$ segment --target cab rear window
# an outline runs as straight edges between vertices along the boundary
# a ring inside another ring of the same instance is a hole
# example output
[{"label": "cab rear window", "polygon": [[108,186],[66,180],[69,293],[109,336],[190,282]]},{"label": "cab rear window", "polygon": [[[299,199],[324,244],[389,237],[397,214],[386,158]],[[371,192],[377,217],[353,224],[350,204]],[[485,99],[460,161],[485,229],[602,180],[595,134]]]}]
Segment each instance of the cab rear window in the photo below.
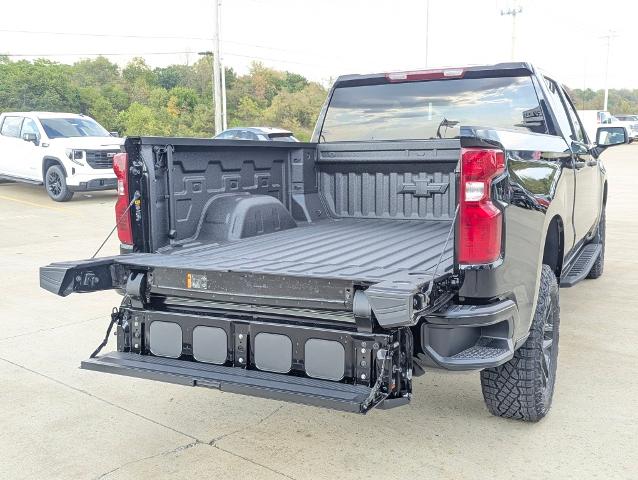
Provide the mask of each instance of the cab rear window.
[{"label": "cab rear window", "polygon": [[461,126],[470,126],[514,129],[547,134],[547,128],[534,86],[530,76],[513,77],[453,79],[338,87],[334,91],[327,111],[320,138],[320,142],[349,141],[415,140],[458,137]]}]

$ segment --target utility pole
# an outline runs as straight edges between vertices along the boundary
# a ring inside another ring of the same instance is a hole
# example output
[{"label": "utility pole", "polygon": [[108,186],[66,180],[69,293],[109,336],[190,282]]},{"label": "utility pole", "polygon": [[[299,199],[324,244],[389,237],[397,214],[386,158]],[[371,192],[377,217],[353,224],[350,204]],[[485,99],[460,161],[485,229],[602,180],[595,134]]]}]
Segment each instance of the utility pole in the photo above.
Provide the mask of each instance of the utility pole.
[{"label": "utility pole", "polygon": [[501,16],[511,15],[512,19],[512,28],[511,49],[511,60],[515,60],[516,48],[516,18],[518,14],[522,13],[522,8],[519,4],[519,6],[511,8],[501,10]]},{"label": "utility pole", "polygon": [[220,7],[218,14],[218,26],[219,24],[218,34],[220,47],[219,60],[220,58],[221,81],[221,85],[222,121],[222,127],[225,131],[227,128],[226,94],[226,86],[225,69],[223,56],[221,52],[222,38],[222,32],[221,27],[222,23],[222,19],[221,0],[219,0]]},{"label": "utility pole", "polygon": [[213,41],[213,98],[215,115],[214,119],[215,125],[215,134],[217,135],[223,131],[223,110],[221,69],[220,48],[220,14],[221,0],[213,0],[214,3],[213,28],[214,26]]},{"label": "utility pole", "polygon": [[614,31],[610,30],[600,38],[606,39],[606,55],[605,70],[604,93],[604,99],[603,110],[606,111],[608,110],[608,82],[609,66],[610,52],[611,42],[612,38],[616,37],[617,35]]},{"label": "utility pole", "polygon": [[429,12],[430,0],[426,0],[426,10],[425,33],[425,65],[426,69],[428,67],[429,41]]}]

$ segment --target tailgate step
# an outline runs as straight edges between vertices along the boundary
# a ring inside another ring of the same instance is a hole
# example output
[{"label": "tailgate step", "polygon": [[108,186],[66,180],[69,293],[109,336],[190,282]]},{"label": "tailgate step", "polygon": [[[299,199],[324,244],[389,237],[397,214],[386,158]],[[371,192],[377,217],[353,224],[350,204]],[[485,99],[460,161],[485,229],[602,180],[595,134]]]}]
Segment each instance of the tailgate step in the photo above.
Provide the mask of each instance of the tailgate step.
[{"label": "tailgate step", "polygon": [[570,287],[583,280],[587,276],[602,250],[602,245],[597,243],[594,243],[585,245],[572,265],[561,277],[560,286],[564,288]]},{"label": "tailgate step", "polygon": [[82,362],[80,368],[191,386],[200,386],[219,389],[223,391],[306,404],[357,413],[364,413],[375,406],[378,401],[368,402],[372,390],[370,387],[264,372],[256,370],[247,370],[235,367],[227,367],[195,362],[121,352],[112,352]]}]

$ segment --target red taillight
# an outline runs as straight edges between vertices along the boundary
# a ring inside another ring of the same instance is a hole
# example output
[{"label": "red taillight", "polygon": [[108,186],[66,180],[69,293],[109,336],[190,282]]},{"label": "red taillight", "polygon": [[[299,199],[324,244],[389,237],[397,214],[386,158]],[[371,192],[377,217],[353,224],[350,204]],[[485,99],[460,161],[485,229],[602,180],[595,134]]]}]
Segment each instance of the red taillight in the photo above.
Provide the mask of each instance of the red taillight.
[{"label": "red taillight", "polygon": [[460,264],[481,264],[492,263],[500,257],[501,251],[502,223],[502,213],[494,204],[491,199],[491,183],[494,178],[504,172],[505,166],[504,154],[501,150],[464,148],[461,152],[459,215],[459,226],[457,246],[457,259]]},{"label": "red taillight", "polygon": [[128,157],[126,153],[119,153],[114,156],[113,161],[113,169],[117,178],[117,188],[118,196],[115,208],[118,236],[122,244],[133,245],[130,213],[126,211],[130,202],[129,198],[128,183]]}]

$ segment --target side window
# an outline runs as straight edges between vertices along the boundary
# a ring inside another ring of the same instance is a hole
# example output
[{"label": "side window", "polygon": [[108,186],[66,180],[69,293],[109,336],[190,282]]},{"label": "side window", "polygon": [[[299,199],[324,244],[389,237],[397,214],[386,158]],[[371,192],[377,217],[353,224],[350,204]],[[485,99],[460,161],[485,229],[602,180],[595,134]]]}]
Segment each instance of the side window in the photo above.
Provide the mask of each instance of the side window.
[{"label": "side window", "polygon": [[543,77],[546,83],[549,93],[549,99],[560,129],[562,134],[567,137],[571,137],[572,133],[569,117],[566,111],[561,98],[558,87],[554,81],[545,77]]},{"label": "side window", "polygon": [[574,108],[571,99],[565,90],[561,88],[561,92],[564,99],[565,106],[569,115],[573,128],[574,136],[573,140],[583,143],[587,143],[587,137],[583,129],[582,125]]},{"label": "side window", "polygon": [[20,134],[23,117],[12,116],[8,116],[4,118],[4,120],[0,132],[2,136],[19,138]]},{"label": "side window", "polygon": [[36,123],[33,119],[29,118],[25,118],[22,125],[22,128],[20,136],[21,138],[23,137],[25,133],[31,133],[35,134],[38,139],[40,138],[40,134],[37,127]]},{"label": "side window", "polygon": [[245,130],[240,130],[239,133],[240,134],[236,137],[242,140],[251,140],[256,139],[256,137],[252,132]]}]

